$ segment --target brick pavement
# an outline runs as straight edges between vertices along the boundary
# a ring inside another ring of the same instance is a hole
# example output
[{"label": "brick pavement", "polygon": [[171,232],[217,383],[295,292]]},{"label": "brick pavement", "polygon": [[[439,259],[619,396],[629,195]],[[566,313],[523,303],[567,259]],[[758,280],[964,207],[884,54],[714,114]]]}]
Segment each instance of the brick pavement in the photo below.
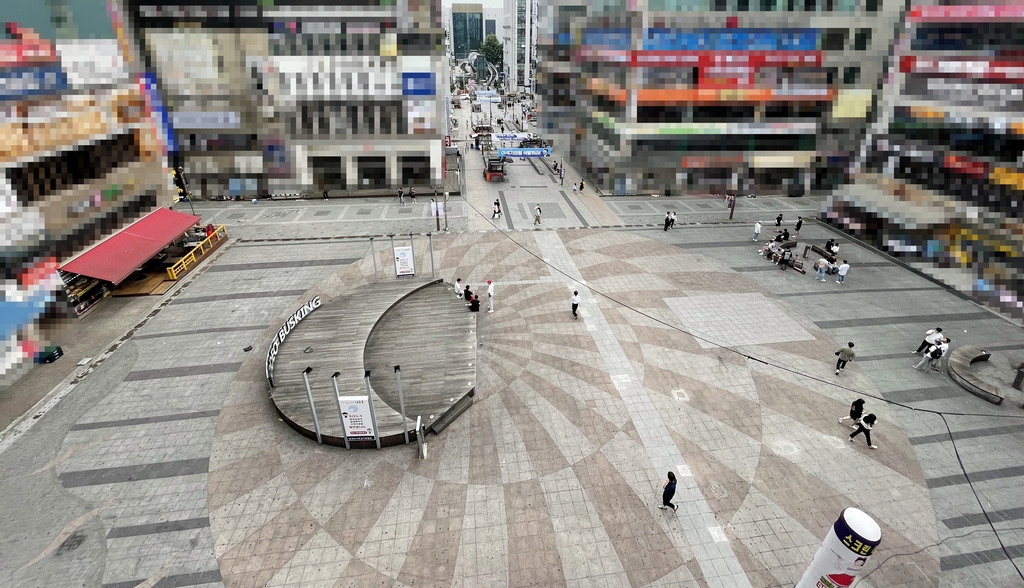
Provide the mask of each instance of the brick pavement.
[{"label": "brick pavement", "polygon": [[[328,241],[238,242],[16,441],[0,450],[1,489],[9,507],[0,527],[0,579],[17,586],[248,586],[709,585],[738,566],[750,586],[793,585],[831,520],[845,506],[856,505],[875,515],[883,527],[883,544],[868,570],[898,553],[862,584],[875,586],[1018,585],[980,518],[936,417],[871,402],[880,419],[875,452],[845,442],[835,415],[844,413],[852,392],[828,385],[836,342],[857,339],[860,356],[842,376],[845,385],[923,407],[1013,416],[1021,399],[996,409],[954,389],[944,378],[902,369],[927,320],[970,329],[957,340],[1020,345],[1019,330],[866,250],[843,244],[855,267],[845,288],[788,272],[762,271],[745,225],[645,231],[573,230],[511,233],[511,238],[570,274],[559,274],[502,234],[470,233],[434,238],[440,273],[478,283],[490,276],[498,281],[498,312],[480,317],[480,394],[475,405],[441,436],[429,438],[431,459],[420,461],[407,449],[351,452],[318,447],[282,425],[263,396],[262,359],[269,325],[291,311],[302,290],[332,292],[373,279],[367,243],[336,238],[365,226],[296,221],[321,206],[310,202],[278,236]],[[1014,553],[1020,556],[1019,437],[1017,422],[980,416],[952,418],[962,455]],[[654,509],[665,467],[675,467],[688,508],[674,515]],[[707,329],[737,350],[802,370],[799,374],[742,358],[667,325]],[[701,316],[714,298],[741,320],[768,323],[739,331]],[[572,322],[567,299],[574,280],[585,291],[582,320]],[[418,267],[429,268],[427,248],[417,245]],[[825,229],[805,227],[808,237],[824,240]],[[739,316],[745,309],[762,304],[765,313]]]}]

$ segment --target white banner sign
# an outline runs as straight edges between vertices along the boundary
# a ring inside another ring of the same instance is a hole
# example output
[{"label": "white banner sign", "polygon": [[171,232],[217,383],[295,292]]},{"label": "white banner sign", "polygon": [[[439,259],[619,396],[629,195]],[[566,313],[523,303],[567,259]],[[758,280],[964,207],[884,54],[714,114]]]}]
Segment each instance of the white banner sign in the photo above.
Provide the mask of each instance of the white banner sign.
[{"label": "white banner sign", "polygon": [[415,271],[413,255],[413,251],[411,246],[394,247],[396,277],[415,276]]},{"label": "white banner sign", "polygon": [[341,405],[343,421],[347,438],[352,441],[375,440],[376,435],[370,413],[369,400],[366,396],[339,397]]},{"label": "white banner sign", "polygon": [[445,216],[444,203],[442,202],[437,202],[435,201],[431,203],[431,217]]},{"label": "white banner sign", "polygon": [[492,135],[492,138],[499,141],[523,141],[536,138],[532,133],[497,133]]}]

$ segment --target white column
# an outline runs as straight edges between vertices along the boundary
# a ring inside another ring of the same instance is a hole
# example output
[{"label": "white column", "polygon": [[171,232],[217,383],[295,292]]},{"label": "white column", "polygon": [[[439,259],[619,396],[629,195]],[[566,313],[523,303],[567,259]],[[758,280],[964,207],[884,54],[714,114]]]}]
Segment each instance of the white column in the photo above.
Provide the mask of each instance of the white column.
[{"label": "white column", "polygon": [[388,184],[394,187],[397,187],[401,185],[401,171],[399,161],[399,152],[391,152],[387,154],[388,176]]},{"label": "white column", "polygon": [[354,189],[358,189],[358,169],[357,158],[354,154],[345,158],[346,172],[346,189],[352,190]]}]

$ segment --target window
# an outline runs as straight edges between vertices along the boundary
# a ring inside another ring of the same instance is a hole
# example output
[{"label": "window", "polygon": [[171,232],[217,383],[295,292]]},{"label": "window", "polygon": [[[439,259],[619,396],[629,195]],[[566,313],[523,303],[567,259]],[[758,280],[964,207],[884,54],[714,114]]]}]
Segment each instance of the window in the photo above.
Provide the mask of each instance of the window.
[{"label": "window", "polygon": [[860,51],[867,50],[870,44],[872,30],[868,28],[863,29],[858,29],[855,34],[854,43],[854,50],[858,50]]},{"label": "window", "polygon": [[750,0],[736,0],[736,11],[750,11]]},{"label": "window", "polygon": [[821,37],[820,49],[824,51],[841,51],[845,49],[847,40],[848,33],[848,29],[826,29]]},{"label": "window", "polygon": [[857,84],[859,80],[860,70],[860,66],[852,66],[844,69],[843,78],[843,84],[847,86],[852,86]]},{"label": "window", "polygon": [[772,11],[776,9],[776,4],[777,0],[760,0],[760,11]]},{"label": "window", "polygon": [[865,11],[873,13],[881,10],[882,0],[865,0]]},{"label": "window", "polygon": [[816,7],[817,1],[815,0],[803,0],[803,9],[808,12],[812,12],[816,11]]}]

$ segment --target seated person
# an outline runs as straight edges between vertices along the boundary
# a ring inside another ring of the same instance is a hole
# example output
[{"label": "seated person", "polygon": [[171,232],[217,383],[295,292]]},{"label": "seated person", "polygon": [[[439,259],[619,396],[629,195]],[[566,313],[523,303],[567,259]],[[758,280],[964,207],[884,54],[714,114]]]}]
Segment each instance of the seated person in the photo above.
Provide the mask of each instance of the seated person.
[{"label": "seated person", "polygon": [[782,235],[782,240],[785,241],[789,241],[790,239],[790,234],[788,230],[789,229],[784,229]]},{"label": "seated person", "polygon": [[837,243],[833,243],[831,247],[827,250],[834,256],[837,256],[839,249],[839,244]]},{"label": "seated person", "polygon": [[471,312],[479,312],[480,308],[480,303],[479,298],[475,295],[473,295],[470,301],[467,305]]},{"label": "seated person", "polygon": [[773,241],[778,243],[783,241],[783,235],[780,231],[774,238]]},{"label": "seated person", "polygon": [[787,249],[782,252],[780,259],[781,265],[781,269],[785,270],[787,266],[791,266],[793,259],[792,261],[793,254],[791,250]]}]

